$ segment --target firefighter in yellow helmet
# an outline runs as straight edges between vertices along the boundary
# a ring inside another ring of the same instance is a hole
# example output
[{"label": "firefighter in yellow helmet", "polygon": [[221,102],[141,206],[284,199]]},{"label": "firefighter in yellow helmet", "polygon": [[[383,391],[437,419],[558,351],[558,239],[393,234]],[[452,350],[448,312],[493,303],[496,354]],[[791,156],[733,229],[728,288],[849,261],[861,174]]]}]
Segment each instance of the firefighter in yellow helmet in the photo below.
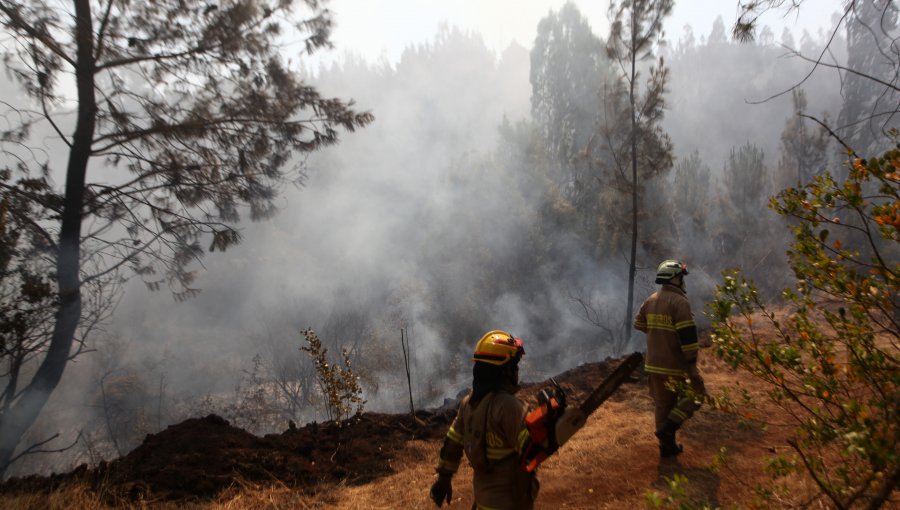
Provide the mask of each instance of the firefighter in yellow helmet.
[{"label": "firefighter in yellow helmet", "polygon": [[532,509],[539,488],[534,472],[527,472],[523,465],[523,455],[530,446],[530,433],[524,422],[527,411],[526,405],[515,396],[518,386],[518,363],[524,353],[523,342],[505,331],[495,330],[485,334],[478,342],[473,357],[473,390],[462,399],[457,415],[445,438],[436,469],[438,478],[431,488],[431,497],[439,507],[452,499],[452,477],[456,472],[463,454],[468,458],[474,472],[473,481],[475,502],[472,508],[523,510]]},{"label": "firefighter in yellow helmet", "polygon": [[[676,442],[676,432],[681,426],[700,406],[700,399],[705,393],[704,382],[697,368],[699,344],[696,325],[686,293],[685,276],[689,274],[686,265],[676,260],[665,260],[658,267],[655,283],[661,284],[660,290],[648,297],[639,310],[634,320],[634,327],[647,335],[647,350],[645,367],[648,377],[650,393],[655,403],[655,434],[659,441],[660,456],[664,458],[675,456],[682,452],[682,446]],[[666,386],[676,385],[684,381],[692,388],[693,396],[683,392],[674,391]]]}]

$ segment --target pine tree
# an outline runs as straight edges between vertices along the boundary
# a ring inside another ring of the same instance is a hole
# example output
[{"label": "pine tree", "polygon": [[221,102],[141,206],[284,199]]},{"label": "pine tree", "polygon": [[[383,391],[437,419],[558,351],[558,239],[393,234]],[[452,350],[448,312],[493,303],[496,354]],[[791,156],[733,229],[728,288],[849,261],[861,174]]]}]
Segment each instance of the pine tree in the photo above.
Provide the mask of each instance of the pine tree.
[{"label": "pine tree", "polygon": [[[337,143],[339,129],[352,130],[370,123],[372,115],[355,111],[344,101],[323,97],[283,60],[280,36],[290,24],[303,39],[305,54],[327,45],[332,22],[330,13],[316,0],[230,0],[213,4],[198,0],[112,1],[73,0],[67,9],[58,2],[1,0],[0,21],[11,41],[5,62],[7,71],[16,78],[35,106],[18,112],[21,123],[9,129],[1,141],[7,154],[41,153],[43,139],[29,139],[31,127],[45,121],[64,142],[68,155],[63,187],[38,196],[27,191],[30,172],[43,172],[42,168],[28,168],[29,156],[18,158],[22,164],[6,170],[19,176],[4,188],[54,212],[47,223],[38,226],[45,238],[54,239],[55,316],[51,336],[32,377],[0,415],[0,474],[9,466],[18,443],[57,386],[68,363],[84,306],[83,287],[121,271],[139,275],[152,289],[168,284],[181,299],[195,293],[190,265],[206,251],[224,250],[241,240],[235,226],[243,209],[255,220],[271,216],[280,187],[301,177],[303,165],[290,157]],[[72,98],[59,84],[70,79],[77,91]],[[66,108],[74,100],[75,113]]]},{"label": "pine tree", "polygon": [[774,182],[775,188],[780,190],[790,186],[800,186],[806,184],[815,176],[823,171],[828,161],[828,147],[829,141],[827,132],[819,126],[810,126],[811,121],[802,117],[806,112],[807,101],[803,89],[796,89],[792,94],[794,113],[786,122],[781,138],[781,154]]},{"label": "pine tree", "polygon": [[[616,170],[627,185],[631,196],[631,234],[626,311],[623,323],[623,333],[631,330],[632,314],[634,302],[634,283],[637,267],[637,250],[639,234],[639,216],[641,183],[644,178],[670,170],[673,164],[671,143],[668,136],[660,126],[663,115],[665,86],[668,72],[661,57],[651,70],[644,94],[640,96],[638,62],[652,57],[654,48],[661,38],[663,20],[672,11],[673,0],[626,0],[620,3],[614,2],[609,6],[613,21],[607,48],[610,58],[618,62],[623,72],[622,78],[627,89],[627,110],[629,117],[628,144],[616,144],[614,160],[618,162]],[[625,171],[625,161],[631,168]]]},{"label": "pine tree", "polygon": [[849,4],[849,18],[847,22],[847,70],[842,89],[844,100],[838,119],[836,133],[859,155],[878,154],[890,146],[887,135],[891,129],[900,128],[900,87],[898,83],[900,68],[900,57],[897,53],[896,43],[900,30],[898,23],[900,8],[891,0],[858,0]]},{"label": "pine tree", "polygon": [[[531,52],[532,118],[543,136],[551,159],[561,166],[555,180],[564,197],[580,209],[591,208],[591,202],[596,192],[596,186],[583,160],[577,156],[588,146],[601,105],[598,89],[608,71],[609,64],[605,55],[603,41],[592,32],[591,28],[573,3],[566,3],[558,13],[551,12],[539,22],[535,43]],[[594,214],[587,214],[583,216],[590,223]]]}]

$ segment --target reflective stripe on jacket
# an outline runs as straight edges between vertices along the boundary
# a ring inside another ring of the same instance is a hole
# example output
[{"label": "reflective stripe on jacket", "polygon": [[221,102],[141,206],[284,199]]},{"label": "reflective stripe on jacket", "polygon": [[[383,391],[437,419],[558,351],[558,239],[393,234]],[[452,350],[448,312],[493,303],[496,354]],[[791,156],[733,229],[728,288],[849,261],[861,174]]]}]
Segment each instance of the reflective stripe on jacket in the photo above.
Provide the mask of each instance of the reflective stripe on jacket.
[{"label": "reflective stripe on jacket", "polygon": [[675,285],[663,284],[661,289],[647,298],[640,308],[634,320],[634,327],[647,334],[647,354],[645,362],[646,372],[665,375],[680,376],[687,374],[690,365],[696,362],[699,346],[694,318],[685,292]]},{"label": "reflective stripe on jacket", "polygon": [[[530,437],[524,422],[527,409],[524,403],[512,394],[505,391],[496,391],[484,397],[476,406],[471,406],[469,396],[463,398],[456,416],[446,436],[437,467],[439,473],[454,474],[458,468],[460,460],[464,452],[472,465],[475,502],[478,508],[505,509],[531,509],[537,490],[537,482],[533,475],[525,472],[521,465],[522,448],[528,445]],[[475,440],[476,436],[481,437],[481,441]]]}]

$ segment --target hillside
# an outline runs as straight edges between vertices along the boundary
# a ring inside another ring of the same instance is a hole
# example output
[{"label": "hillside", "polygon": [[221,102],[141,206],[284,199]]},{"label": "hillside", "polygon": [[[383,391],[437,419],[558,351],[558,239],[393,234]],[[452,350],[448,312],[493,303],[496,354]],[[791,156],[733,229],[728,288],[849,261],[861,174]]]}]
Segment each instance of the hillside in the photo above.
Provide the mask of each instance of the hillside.
[{"label": "hillside", "polygon": [[[68,474],[11,480],[0,487],[0,508],[186,508],[209,509],[289,508],[435,508],[426,495],[433,479],[433,466],[452,412],[422,411],[416,416],[367,413],[341,426],[314,424],[259,438],[232,426],[216,415],[188,420],[146,438],[143,444],[124,457],[89,470],[84,466]],[[646,505],[646,492],[670,493],[665,479],[679,473],[688,479],[687,491],[691,499],[725,507],[750,500],[756,483],[765,479],[763,468],[765,455],[786,447],[783,428],[768,426],[703,408],[680,434],[686,451],[677,460],[660,464],[653,435],[651,403],[643,377],[626,384],[589,419],[587,426],[540,469],[541,491],[537,508],[638,508]],[[617,365],[617,360],[582,365],[555,377],[577,402]],[[705,351],[699,364],[711,391],[749,385]],[[469,508],[472,500],[471,471],[465,463],[454,481],[454,508]],[[542,383],[525,385],[521,394],[529,401]],[[775,410],[764,410],[770,422],[779,421]]]}]

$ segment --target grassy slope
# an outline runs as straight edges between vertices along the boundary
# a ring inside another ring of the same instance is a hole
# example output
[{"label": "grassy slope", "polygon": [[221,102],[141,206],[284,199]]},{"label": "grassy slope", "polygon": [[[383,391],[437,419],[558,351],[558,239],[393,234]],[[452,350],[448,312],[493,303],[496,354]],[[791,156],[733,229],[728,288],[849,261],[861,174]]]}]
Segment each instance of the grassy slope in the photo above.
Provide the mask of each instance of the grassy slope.
[{"label": "grassy slope", "polygon": [[[625,385],[615,401],[608,401],[590,418],[585,428],[540,468],[541,488],[537,508],[610,509],[642,508],[647,506],[646,493],[650,491],[668,494],[666,479],[678,472],[690,479],[687,488],[691,500],[722,507],[743,506],[752,500],[755,486],[768,480],[764,472],[765,458],[775,451],[784,450],[787,427],[764,427],[704,408],[686,425],[679,437],[686,450],[676,461],[660,462],[652,428],[652,402],[644,385]],[[436,442],[415,444],[410,447],[405,465],[394,475],[365,486],[341,488],[333,493],[321,495],[317,502],[326,504],[330,508],[352,509],[393,508],[434,508],[427,495],[439,446]],[[748,380],[741,381],[725,366],[706,353],[700,367],[710,391],[750,384]],[[471,471],[464,466],[454,480],[454,508],[468,509],[472,503]],[[765,409],[770,422],[780,419],[777,409]],[[795,483],[793,496],[801,498],[807,489]],[[725,463],[718,462],[721,447],[725,447]]]},{"label": "grassy slope", "polygon": [[[652,430],[652,404],[644,384],[629,384],[591,416],[585,428],[540,468],[541,485],[537,508],[641,508],[647,506],[646,494],[649,490],[668,495],[666,480],[678,472],[689,479],[688,493],[692,500],[722,507],[744,506],[753,499],[753,488],[769,479],[764,471],[765,459],[776,451],[785,451],[787,426],[762,427],[758,424],[704,408],[684,428],[679,437],[686,450],[677,460],[660,463]],[[392,463],[394,474],[360,486],[324,486],[315,495],[304,495],[285,487],[238,486],[223,494],[216,501],[176,506],[206,510],[280,508],[388,509],[403,508],[435,508],[428,498],[428,490],[434,478],[433,467],[440,446],[439,441],[412,441]],[[83,488],[71,487],[52,494],[0,499],[0,508],[74,508],[96,509],[108,508]],[[732,372],[708,352],[702,352],[700,367],[710,391],[741,387],[753,390],[750,378]],[[451,508],[468,509],[472,504],[471,471],[464,461],[463,466],[454,480],[454,498]],[[786,422],[786,418],[775,407],[750,411],[765,414],[769,422]],[[795,480],[791,497],[795,501],[801,500],[809,488]],[[174,504],[149,504],[155,508],[175,508]],[[725,450],[725,463],[717,462],[722,446]]]}]

